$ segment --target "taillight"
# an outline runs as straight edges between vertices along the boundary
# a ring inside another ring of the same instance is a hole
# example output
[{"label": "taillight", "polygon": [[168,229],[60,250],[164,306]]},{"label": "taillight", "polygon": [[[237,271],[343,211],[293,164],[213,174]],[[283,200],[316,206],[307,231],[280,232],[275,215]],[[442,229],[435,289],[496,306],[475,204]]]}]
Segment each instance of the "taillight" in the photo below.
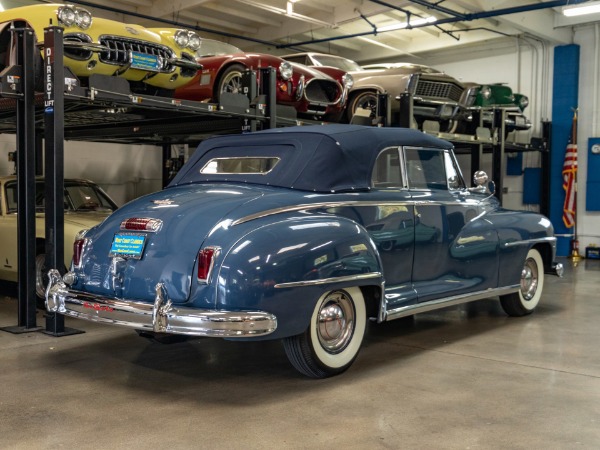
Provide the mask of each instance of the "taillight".
[{"label": "taillight", "polygon": [[83,250],[85,243],[85,239],[78,239],[74,241],[73,248],[73,264],[74,268],[79,268],[81,264],[81,258],[83,251]]},{"label": "taillight", "polygon": [[120,229],[124,231],[136,231],[155,232],[159,231],[162,226],[162,222],[160,219],[146,218],[130,218],[122,221],[120,225]]},{"label": "taillight", "polygon": [[82,260],[82,256],[86,241],[85,237],[89,229],[83,229],[76,234],[73,245],[73,255],[72,260],[74,268],[80,268]]},{"label": "taillight", "polygon": [[214,261],[220,252],[220,247],[207,247],[200,250],[198,254],[198,281],[201,282],[208,283],[210,279],[211,273],[214,265]]}]

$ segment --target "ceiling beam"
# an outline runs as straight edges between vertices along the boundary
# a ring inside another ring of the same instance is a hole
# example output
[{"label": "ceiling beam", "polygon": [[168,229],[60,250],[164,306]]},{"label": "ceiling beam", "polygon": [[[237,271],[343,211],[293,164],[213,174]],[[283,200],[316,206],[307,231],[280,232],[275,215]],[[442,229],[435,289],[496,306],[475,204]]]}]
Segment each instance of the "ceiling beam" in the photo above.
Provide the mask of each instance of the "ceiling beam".
[{"label": "ceiling beam", "polygon": [[179,17],[181,12],[195,8],[208,2],[211,0],[174,0],[170,1],[156,0],[152,0],[152,6],[139,11],[139,12],[156,17],[166,18]]},{"label": "ceiling beam", "polygon": [[283,26],[283,22],[281,21],[274,20],[265,16],[264,14],[252,14],[247,11],[238,9],[238,8],[227,7],[221,4],[208,3],[202,6],[204,8],[219,12],[228,16],[238,17],[247,21],[265,25],[279,27]]},{"label": "ceiling beam", "polygon": [[[195,22],[198,24],[203,24],[212,28],[218,27],[227,29],[238,34],[245,33],[252,35],[258,33],[258,28],[243,25],[229,21],[207,16],[203,14],[199,14],[190,12],[185,12],[178,17],[178,18],[188,23]],[[202,33],[200,33],[201,37]]]}]

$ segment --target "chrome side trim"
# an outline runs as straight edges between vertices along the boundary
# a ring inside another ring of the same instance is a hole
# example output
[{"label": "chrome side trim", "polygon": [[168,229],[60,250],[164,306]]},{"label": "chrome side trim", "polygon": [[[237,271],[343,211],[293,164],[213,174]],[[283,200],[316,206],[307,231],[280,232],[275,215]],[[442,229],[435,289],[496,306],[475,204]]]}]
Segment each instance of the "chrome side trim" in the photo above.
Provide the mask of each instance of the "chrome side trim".
[{"label": "chrome side trim", "polygon": [[537,243],[550,242],[556,242],[557,238],[553,236],[548,237],[540,238],[539,238],[517,241],[503,243],[505,247],[509,247],[523,245],[528,245]]},{"label": "chrome side trim", "polygon": [[361,280],[368,279],[381,278],[382,274],[379,272],[372,272],[370,273],[366,273],[354,275],[338,277],[327,278],[294,282],[282,283],[276,284],[273,288],[285,288],[300,287],[345,282]]},{"label": "chrome side trim", "polygon": [[519,291],[520,285],[514,285],[500,288],[489,289],[472,293],[449,297],[419,304],[406,306],[383,312],[380,316],[383,321],[388,321],[419,313],[425,312],[469,302],[488,298],[496,296],[504,295]]},{"label": "chrome side trim", "polygon": [[[422,206],[427,205],[431,206],[450,205],[455,205],[455,203],[450,201],[446,202],[418,200],[391,202],[349,200],[347,201],[325,202],[320,202],[307,204],[293,205],[266,210],[237,219],[231,222],[231,226],[239,225],[250,221],[284,213],[304,211],[327,208],[344,207],[373,206]],[[413,189],[413,191],[424,191],[427,189]],[[398,187],[399,192],[407,189]]]},{"label": "chrome side trim", "polygon": [[73,317],[94,322],[104,323],[157,332],[195,336],[224,337],[230,338],[263,336],[272,333],[277,327],[277,320],[274,315],[261,311],[220,311],[178,306],[172,303],[163,284],[159,283],[156,287],[156,295],[153,303],[111,298],[71,289],[63,282],[58,271],[53,269],[49,271],[49,282],[46,292],[46,307],[49,312],[56,312]]},{"label": "chrome side trim", "polygon": [[310,210],[326,208],[353,206],[412,206],[415,202],[388,202],[366,201],[341,201],[337,202],[323,202],[307,204],[293,205],[285,207],[276,208],[249,215],[236,220],[231,223],[231,226],[242,224],[254,220],[274,215],[291,212],[305,211]]}]

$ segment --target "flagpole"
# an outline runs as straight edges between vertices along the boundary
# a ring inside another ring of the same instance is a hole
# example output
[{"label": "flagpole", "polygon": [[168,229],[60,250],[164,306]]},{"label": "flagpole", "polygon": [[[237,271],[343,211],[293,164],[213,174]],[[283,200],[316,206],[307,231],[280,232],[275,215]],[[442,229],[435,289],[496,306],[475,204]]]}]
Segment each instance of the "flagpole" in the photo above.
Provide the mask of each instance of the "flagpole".
[{"label": "flagpole", "polygon": [[[577,232],[577,202],[578,180],[578,170],[574,170],[573,173],[574,203],[573,230],[573,237],[571,243],[571,253],[570,258],[575,262],[577,262],[584,258],[579,254],[579,242]],[[578,116],[577,118],[578,108],[573,108],[574,113],[572,127],[572,142],[576,147],[577,143],[577,124]]]}]

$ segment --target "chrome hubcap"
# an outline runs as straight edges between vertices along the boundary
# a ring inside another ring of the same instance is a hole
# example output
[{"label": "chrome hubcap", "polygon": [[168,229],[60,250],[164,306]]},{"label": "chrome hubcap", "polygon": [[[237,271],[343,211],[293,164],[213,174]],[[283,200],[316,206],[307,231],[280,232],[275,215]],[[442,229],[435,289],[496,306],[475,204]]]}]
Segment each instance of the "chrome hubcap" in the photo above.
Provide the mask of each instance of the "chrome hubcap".
[{"label": "chrome hubcap", "polygon": [[232,72],[224,79],[222,87],[222,92],[227,92],[237,94],[242,92],[241,73],[237,72]]},{"label": "chrome hubcap", "polygon": [[320,344],[324,349],[330,353],[339,353],[347,346],[353,336],[355,324],[355,312],[352,300],[345,292],[336,292],[329,295],[323,302],[318,315],[317,332]]},{"label": "chrome hubcap", "polygon": [[531,300],[534,296],[536,292],[538,284],[538,269],[537,265],[533,259],[529,258],[525,263],[522,271],[521,278],[521,294],[525,300]]}]

